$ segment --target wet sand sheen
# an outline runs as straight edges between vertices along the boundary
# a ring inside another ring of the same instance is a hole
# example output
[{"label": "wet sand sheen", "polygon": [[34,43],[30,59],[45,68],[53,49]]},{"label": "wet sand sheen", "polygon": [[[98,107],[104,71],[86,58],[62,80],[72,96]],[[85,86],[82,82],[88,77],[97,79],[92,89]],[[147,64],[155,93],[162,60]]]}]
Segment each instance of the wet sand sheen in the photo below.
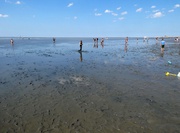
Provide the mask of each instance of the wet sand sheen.
[{"label": "wet sand sheen", "polygon": [[[105,50],[97,54],[94,49],[87,50],[83,55],[83,62],[79,61],[79,54],[73,50],[69,50],[67,55],[60,49],[31,50],[18,53],[13,56],[11,52],[1,57],[2,60],[0,73],[4,75],[0,79],[0,132],[49,132],[53,133],[66,132],[90,132],[103,132],[101,133],[117,132],[128,133],[126,132],[139,133],[143,132],[152,133],[157,132],[161,133],[180,132],[179,124],[180,120],[179,113],[180,108],[179,87],[180,83],[178,79],[173,77],[165,77],[163,72],[166,68],[176,72],[180,67],[180,63],[175,60],[180,56],[171,58],[174,65],[168,66],[164,61],[170,54],[165,55],[166,57],[162,58],[151,53],[146,54],[147,51],[153,51],[154,47],[150,45],[148,49],[143,47],[129,49],[127,53],[120,49],[111,51]],[[136,54],[138,52],[143,53],[143,55]],[[172,48],[171,51],[177,50]]]}]

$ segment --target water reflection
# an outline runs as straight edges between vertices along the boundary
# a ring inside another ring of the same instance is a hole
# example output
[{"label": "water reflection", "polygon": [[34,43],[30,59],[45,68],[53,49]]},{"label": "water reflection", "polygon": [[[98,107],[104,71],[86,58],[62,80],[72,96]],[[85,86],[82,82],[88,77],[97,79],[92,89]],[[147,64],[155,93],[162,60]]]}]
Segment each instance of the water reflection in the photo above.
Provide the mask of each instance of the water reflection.
[{"label": "water reflection", "polygon": [[125,52],[129,51],[128,50],[128,44],[125,44],[124,49]]},{"label": "water reflection", "polygon": [[164,57],[164,52],[161,52],[160,56],[163,57]]},{"label": "water reflection", "polygon": [[98,43],[96,44],[95,42],[93,47],[96,48],[98,48]]},{"label": "water reflection", "polygon": [[80,54],[80,60],[82,63],[83,60],[82,51],[78,51]]}]

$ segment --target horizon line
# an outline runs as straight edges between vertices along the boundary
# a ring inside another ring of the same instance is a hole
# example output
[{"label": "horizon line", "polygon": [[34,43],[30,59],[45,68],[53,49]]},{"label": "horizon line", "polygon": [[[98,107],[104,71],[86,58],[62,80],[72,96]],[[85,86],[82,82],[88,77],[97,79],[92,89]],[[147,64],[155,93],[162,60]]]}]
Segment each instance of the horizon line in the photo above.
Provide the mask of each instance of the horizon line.
[{"label": "horizon line", "polygon": [[163,36],[0,36],[0,38],[54,38],[52,37],[59,38],[123,38],[127,37],[132,38],[151,38],[157,37],[161,38],[159,37],[170,38],[176,38],[176,37],[180,38],[180,36],[169,36],[165,35]]}]

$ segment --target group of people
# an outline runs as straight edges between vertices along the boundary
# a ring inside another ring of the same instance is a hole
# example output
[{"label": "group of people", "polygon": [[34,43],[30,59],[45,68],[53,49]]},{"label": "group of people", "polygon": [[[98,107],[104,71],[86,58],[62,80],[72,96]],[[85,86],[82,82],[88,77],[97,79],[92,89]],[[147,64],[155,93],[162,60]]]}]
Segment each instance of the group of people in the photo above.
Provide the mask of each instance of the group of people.
[{"label": "group of people", "polygon": [[[160,43],[161,47],[161,53],[164,53],[164,50],[166,42],[165,43],[164,39],[163,37]],[[125,49],[123,49],[127,52],[128,41],[128,37],[126,37],[125,40]],[[98,46],[98,38],[93,38],[94,42],[94,46]],[[81,39],[79,44],[80,46],[79,52],[80,51],[82,51],[82,47],[83,43]],[[103,47],[104,45],[104,40],[102,37],[101,44]],[[156,38],[156,44],[158,39],[159,38]]]},{"label": "group of people", "polygon": [[[98,38],[93,38],[94,43],[94,47],[98,48]],[[82,47],[83,43],[81,39],[79,43],[80,47],[79,51],[82,51]],[[103,49],[104,46],[104,38],[101,39],[101,45]]]},{"label": "group of people", "polygon": [[[98,38],[93,38],[94,43],[94,47],[97,48],[98,48]],[[101,39],[101,45],[103,49],[104,46],[104,38]]]},{"label": "group of people", "polygon": [[[164,50],[166,42],[165,43],[164,39],[163,37],[160,43],[161,47],[161,53],[164,53]],[[94,43],[94,47],[98,47],[98,38],[93,38]],[[128,41],[128,37],[126,37],[125,40],[125,49],[123,49],[127,52]],[[82,47],[83,43],[81,39],[79,43],[80,47],[79,51],[82,51]],[[102,47],[104,47],[104,37],[103,39],[102,37],[101,42]],[[11,46],[12,45],[14,44],[14,40],[12,38],[10,41]],[[56,41],[56,38],[53,38],[53,43],[57,42]],[[156,38],[156,44],[158,44],[158,38]],[[177,42],[177,39],[176,40]]]},{"label": "group of people", "polygon": [[[164,51],[164,50],[166,42],[165,43],[164,39],[163,37],[160,43],[161,47],[161,52],[163,55]],[[128,38],[127,36],[125,39],[125,49],[123,49],[127,52]],[[156,44],[158,44],[158,38],[156,38]]]}]

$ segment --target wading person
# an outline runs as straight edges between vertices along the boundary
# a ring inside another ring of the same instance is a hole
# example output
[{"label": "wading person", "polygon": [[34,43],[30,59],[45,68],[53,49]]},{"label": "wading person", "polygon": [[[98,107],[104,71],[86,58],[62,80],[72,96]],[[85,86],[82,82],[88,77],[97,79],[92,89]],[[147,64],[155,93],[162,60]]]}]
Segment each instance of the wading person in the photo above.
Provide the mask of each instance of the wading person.
[{"label": "wading person", "polygon": [[165,42],[163,37],[162,39],[161,42],[161,53],[164,53]]},{"label": "wading person", "polygon": [[78,51],[82,51],[82,47],[83,43],[81,39],[79,45],[80,43],[80,50]]}]

